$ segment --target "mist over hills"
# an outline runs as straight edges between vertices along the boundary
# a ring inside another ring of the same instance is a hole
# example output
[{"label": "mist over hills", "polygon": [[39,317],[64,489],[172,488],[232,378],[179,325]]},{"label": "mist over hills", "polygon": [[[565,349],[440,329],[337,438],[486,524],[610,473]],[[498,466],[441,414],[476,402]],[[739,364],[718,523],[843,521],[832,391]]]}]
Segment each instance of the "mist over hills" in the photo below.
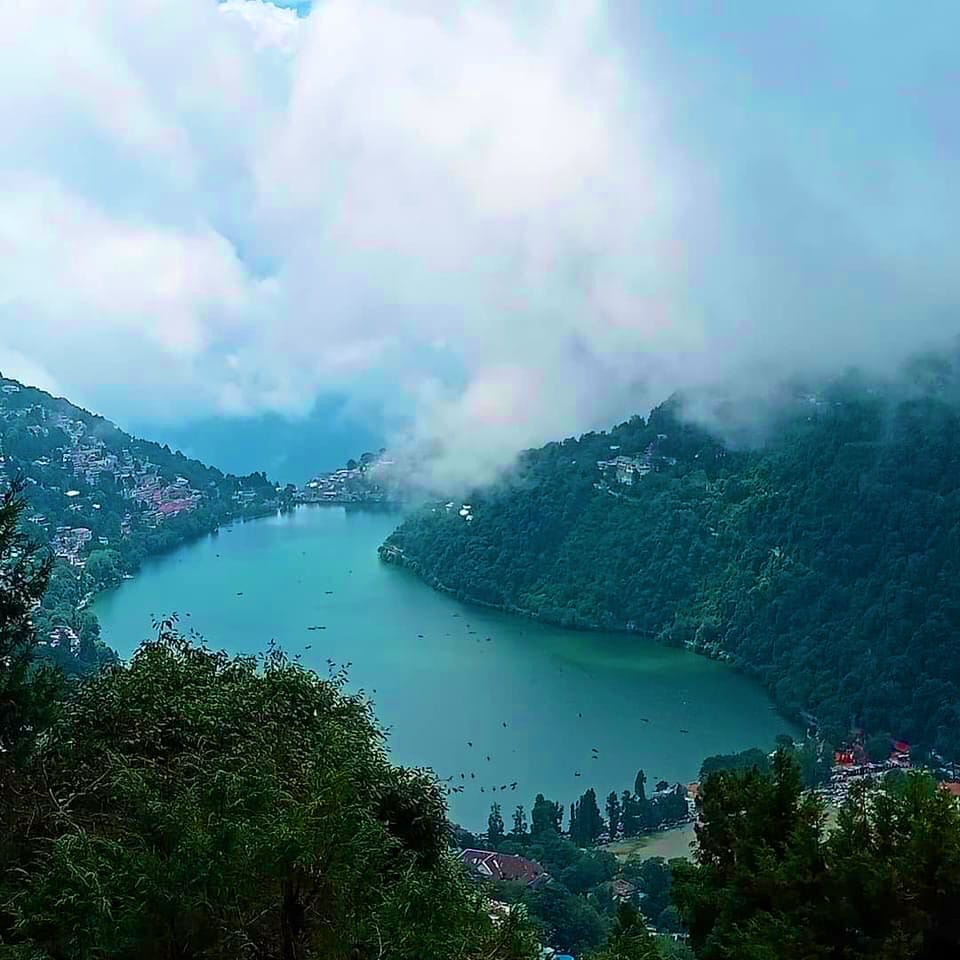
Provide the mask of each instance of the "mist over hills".
[{"label": "mist over hills", "polygon": [[956,402],[959,366],[954,356],[916,362],[898,384],[882,384],[851,375],[779,407],[764,445],[738,448],[683,417],[679,398],[607,431],[571,438],[525,453],[507,482],[469,492],[461,502],[430,503],[402,524],[380,550],[384,559],[408,566],[433,585],[461,597],[573,627],[626,630],[625,644],[655,639],[728,659],[760,678],[787,712],[816,719],[837,738],[855,724],[955,755],[960,751],[960,596],[960,416]]}]

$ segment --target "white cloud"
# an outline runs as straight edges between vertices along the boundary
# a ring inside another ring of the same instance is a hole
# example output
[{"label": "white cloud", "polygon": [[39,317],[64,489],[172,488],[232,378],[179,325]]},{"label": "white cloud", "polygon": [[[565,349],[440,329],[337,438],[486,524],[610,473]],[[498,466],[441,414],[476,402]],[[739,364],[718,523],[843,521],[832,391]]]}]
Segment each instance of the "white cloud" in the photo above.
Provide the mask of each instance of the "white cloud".
[{"label": "white cloud", "polygon": [[[0,73],[0,363],[41,376],[109,415],[184,417],[210,412],[303,411],[319,391],[375,384],[388,403],[416,409],[412,439],[444,451],[437,475],[493,476],[520,447],[626,415],[679,386],[778,376],[795,364],[820,368],[862,357],[884,362],[947,330],[940,307],[955,302],[957,275],[898,236],[939,235],[904,216],[909,199],[897,178],[898,233],[878,234],[876,210],[857,195],[858,211],[830,177],[815,190],[803,178],[810,166],[792,135],[778,139],[760,115],[754,133],[769,160],[706,155],[676,119],[697,99],[723,117],[737,116],[721,84],[707,96],[630,34],[627,51],[601,0],[556,5],[367,0],[324,0],[305,18],[261,0],[82,0],[57,7],[27,0],[0,7],[0,29],[7,40]],[[936,210],[936,178],[925,167],[926,210]]]}]

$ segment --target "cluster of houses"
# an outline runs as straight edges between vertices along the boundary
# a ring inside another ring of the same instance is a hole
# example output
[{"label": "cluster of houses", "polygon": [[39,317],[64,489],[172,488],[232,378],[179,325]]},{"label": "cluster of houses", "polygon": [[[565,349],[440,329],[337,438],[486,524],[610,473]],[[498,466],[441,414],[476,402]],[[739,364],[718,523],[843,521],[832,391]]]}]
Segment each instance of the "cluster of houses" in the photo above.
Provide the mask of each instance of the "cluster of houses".
[{"label": "cluster of houses", "polygon": [[620,445],[611,445],[610,450],[615,455],[608,459],[598,460],[597,466],[605,483],[613,482],[630,487],[656,469],[659,463],[673,465],[677,462],[675,458],[657,455],[658,442],[667,438],[667,434],[658,434],[657,440],[650,443],[641,455],[629,457],[618,453]]},{"label": "cluster of houses", "polygon": [[383,456],[376,457],[366,454],[360,463],[350,461],[348,465],[329,473],[320,474],[311,479],[298,493],[298,498],[303,502],[353,503],[355,502],[380,503],[390,500],[388,488],[394,461]]},{"label": "cluster of houses", "polygon": [[442,505],[442,507],[434,507],[432,512],[436,513],[441,510],[447,514],[454,514],[460,518],[465,522],[470,523],[474,521],[473,505],[466,503],[462,503],[457,509],[455,501],[449,501]]},{"label": "cluster of houses", "polygon": [[[92,531],[85,527],[71,527],[67,525],[62,525],[57,527],[51,544],[55,557],[63,560],[73,566],[82,567],[85,562],[83,555],[93,536]],[[29,519],[36,521],[36,516]]]},{"label": "cluster of houses", "polygon": [[[144,521],[154,527],[169,518],[194,509],[203,497],[201,492],[191,488],[186,478],[178,477],[171,483],[167,483],[159,476],[159,467],[149,461],[135,457],[129,450],[123,449],[119,455],[107,451],[104,442],[92,438],[84,439],[85,427],[82,421],[78,421],[59,415],[54,420],[55,424],[69,436],[71,443],[62,453],[62,465],[90,485],[98,484],[103,476],[110,476],[121,496],[139,505]],[[42,462],[36,460],[35,465],[44,466]],[[78,491],[67,491],[68,496]]]},{"label": "cluster of houses", "polygon": [[79,637],[74,629],[65,625],[58,625],[51,629],[46,639],[40,639],[39,644],[48,646],[53,649],[62,648],[66,650],[73,656],[78,656],[80,648],[80,641]]},{"label": "cluster of houses", "polygon": [[[888,757],[881,761],[870,761],[864,748],[862,737],[858,738],[835,751],[830,782],[816,791],[826,800],[834,805],[841,805],[846,801],[853,786],[862,781],[879,780],[892,771],[916,769],[911,757],[911,744],[900,740],[892,740]],[[946,779],[940,782],[940,788],[956,798],[960,798],[960,780]],[[954,772],[943,769],[939,775]]]},{"label": "cluster of houses", "polygon": [[166,483],[155,472],[138,475],[135,486],[123,488],[123,495],[139,504],[146,511],[145,519],[148,524],[156,525],[169,518],[195,509],[203,497],[201,492],[190,487],[187,478],[178,477],[171,483]]}]

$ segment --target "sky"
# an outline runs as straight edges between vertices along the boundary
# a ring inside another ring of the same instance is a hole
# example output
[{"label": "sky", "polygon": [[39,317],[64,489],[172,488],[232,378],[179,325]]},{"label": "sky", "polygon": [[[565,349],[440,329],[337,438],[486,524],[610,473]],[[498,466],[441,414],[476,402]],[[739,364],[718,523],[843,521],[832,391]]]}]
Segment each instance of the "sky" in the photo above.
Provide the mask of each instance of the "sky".
[{"label": "sky", "polygon": [[859,0],[809,3],[546,0],[325,0],[281,6],[258,0],[79,0],[66,4],[22,0],[0,6],[0,137],[0,372],[51,390],[146,433],[219,423],[293,421],[335,404],[393,447],[430,451],[431,478],[442,485],[493,478],[524,448],[641,413],[676,390],[723,389],[762,399],[785,376],[830,375],[852,364],[881,372],[957,334],[960,116],[959,6],[934,0],[920,8]]}]

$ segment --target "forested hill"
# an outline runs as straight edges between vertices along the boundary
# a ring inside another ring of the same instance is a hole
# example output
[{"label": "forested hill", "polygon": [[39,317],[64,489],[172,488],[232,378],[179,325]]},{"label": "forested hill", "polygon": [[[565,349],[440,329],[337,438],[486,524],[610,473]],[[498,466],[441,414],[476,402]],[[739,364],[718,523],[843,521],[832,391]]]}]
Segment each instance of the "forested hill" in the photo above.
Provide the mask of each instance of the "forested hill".
[{"label": "forested hill", "polygon": [[761,448],[737,451],[679,418],[676,400],[608,431],[550,444],[524,455],[508,484],[471,493],[465,502],[431,503],[402,524],[381,548],[382,559],[407,565],[433,584],[463,598],[501,606],[564,625],[632,631],[625,644],[652,638],[725,656],[758,676],[789,712],[810,711],[837,737],[852,724],[960,755],[960,422],[954,400],[960,365],[944,361],[915,368],[909,386],[878,389],[851,377],[817,393],[796,393]]},{"label": "forested hill", "polygon": [[233,519],[274,509],[289,499],[293,490],[279,491],[261,472],[244,477],[231,476],[158,444],[133,437],[101,417],[43,391],[0,376],[0,491],[19,476],[27,504],[25,533],[51,550],[57,561],[40,609],[33,614],[41,651],[69,673],[95,668],[105,651],[98,645],[99,629],[95,618],[85,607],[94,592],[135,571],[146,557],[161,553]]}]

